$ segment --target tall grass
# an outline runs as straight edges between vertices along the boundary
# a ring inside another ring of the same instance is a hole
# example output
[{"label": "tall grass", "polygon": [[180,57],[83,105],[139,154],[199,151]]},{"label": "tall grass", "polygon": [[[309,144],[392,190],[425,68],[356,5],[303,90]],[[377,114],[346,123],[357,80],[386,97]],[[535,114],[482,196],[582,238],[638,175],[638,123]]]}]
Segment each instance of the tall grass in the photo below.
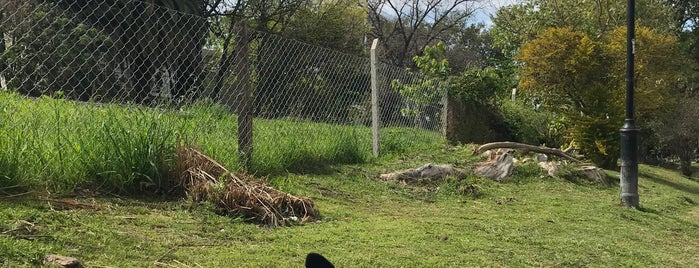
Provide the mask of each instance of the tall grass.
[{"label": "tall grass", "polygon": [[[166,188],[173,171],[176,143],[181,142],[195,145],[232,170],[241,170],[237,149],[237,117],[225,108],[210,101],[201,101],[179,110],[108,104],[101,105],[78,103],[63,99],[46,97],[30,99],[11,93],[1,93],[0,98],[0,187],[20,185],[63,192],[87,186],[103,191],[131,193]],[[361,126],[336,125],[289,119],[270,120],[254,119],[252,172],[263,175],[285,172],[312,172],[322,170],[329,165],[345,163],[361,163],[371,159],[371,133],[369,128]],[[441,141],[439,134],[415,129],[393,128],[382,130],[384,151],[388,156],[403,154]]]}]

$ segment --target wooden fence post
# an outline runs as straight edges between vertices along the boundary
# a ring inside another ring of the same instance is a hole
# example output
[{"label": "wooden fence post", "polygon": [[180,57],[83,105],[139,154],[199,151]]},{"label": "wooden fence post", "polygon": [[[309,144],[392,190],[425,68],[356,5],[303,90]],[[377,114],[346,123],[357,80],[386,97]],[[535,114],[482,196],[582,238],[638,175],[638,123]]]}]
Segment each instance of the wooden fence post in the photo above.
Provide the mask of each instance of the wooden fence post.
[{"label": "wooden fence post", "polygon": [[[442,100],[443,107],[442,108],[441,121],[442,123],[441,130],[443,137],[447,137],[448,128],[448,124],[449,102],[449,92],[448,87],[445,87],[443,91]],[[451,76],[448,80],[447,85],[449,85],[451,81]]]},{"label": "wooden fence post", "polygon": [[376,51],[379,39],[374,39],[371,48],[371,86],[372,90],[371,92],[372,102],[371,100],[372,108],[372,143],[373,153],[375,157],[380,157],[380,136],[379,132],[380,128],[379,115],[379,96],[378,81],[377,60]]},{"label": "wooden fence post", "polygon": [[250,83],[250,72],[249,49],[250,37],[244,23],[241,23],[236,26],[238,28],[235,38],[235,60],[237,58],[235,88],[240,90],[239,99],[237,102],[238,124],[238,146],[239,160],[245,170],[249,171],[252,166],[253,140],[253,126],[252,105],[252,89]]}]

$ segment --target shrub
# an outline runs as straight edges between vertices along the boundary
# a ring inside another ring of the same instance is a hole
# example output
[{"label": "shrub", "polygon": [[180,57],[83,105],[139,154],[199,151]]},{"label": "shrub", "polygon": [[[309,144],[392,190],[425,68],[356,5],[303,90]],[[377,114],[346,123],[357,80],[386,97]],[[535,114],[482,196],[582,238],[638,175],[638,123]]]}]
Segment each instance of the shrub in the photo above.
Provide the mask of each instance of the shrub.
[{"label": "shrub", "polygon": [[510,102],[512,101],[504,101],[500,107],[500,112],[510,132],[518,142],[535,145],[547,144],[545,146],[557,148],[563,145],[566,140],[564,133],[566,122],[565,117],[549,111],[535,109],[534,105],[528,105],[522,101]]}]

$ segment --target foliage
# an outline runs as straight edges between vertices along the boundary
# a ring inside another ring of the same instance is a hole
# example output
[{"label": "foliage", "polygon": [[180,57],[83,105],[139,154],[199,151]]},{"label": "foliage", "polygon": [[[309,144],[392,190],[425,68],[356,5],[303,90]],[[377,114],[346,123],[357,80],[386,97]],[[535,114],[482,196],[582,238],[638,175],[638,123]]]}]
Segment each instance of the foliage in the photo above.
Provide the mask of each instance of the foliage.
[{"label": "foliage", "polygon": [[[531,0],[525,0],[498,10],[493,20],[494,26],[490,31],[495,46],[503,49],[506,55],[513,57],[524,44],[536,38],[550,28],[560,28],[571,27],[574,31],[584,33],[595,40],[605,36],[615,28],[626,24],[626,2],[613,0],[585,1]],[[673,33],[676,29],[676,23],[672,23],[672,18],[668,15],[672,14],[672,6],[662,1],[650,0],[640,0],[636,2],[637,16],[637,25],[663,33]]]},{"label": "foliage", "polygon": [[424,50],[422,55],[416,56],[413,57],[413,61],[422,73],[430,77],[439,78],[444,78],[450,73],[450,69],[449,64],[445,57],[445,54],[447,50],[447,46],[443,42],[439,42],[433,46],[426,46]]},{"label": "foliage", "polygon": [[366,11],[354,3],[357,1],[345,0],[334,0],[332,1],[322,1],[317,5],[305,7],[295,13],[291,18],[283,33],[284,36],[303,42],[328,48],[355,55],[362,55],[366,54],[364,42],[364,37],[369,31]]},{"label": "foliage", "polygon": [[545,96],[544,103],[545,107],[554,107],[558,110],[569,114],[582,113],[587,114],[606,113],[613,109],[607,102],[615,102],[617,98],[599,98],[599,96],[610,96],[614,91],[607,86],[614,83],[606,73],[608,73],[609,60],[603,52],[600,46],[581,32],[577,32],[570,28],[552,28],[534,40],[525,45],[517,59],[522,62],[521,77],[519,88],[524,91],[539,92]]},{"label": "foliage", "polygon": [[[593,41],[585,33],[568,28],[551,28],[536,39],[524,45],[517,59],[522,63],[520,89],[542,94],[544,107],[565,115],[570,121],[572,129],[571,137],[581,148],[582,152],[597,164],[607,167],[615,165],[619,152],[618,126],[622,122],[624,107],[625,30],[621,28],[614,29],[604,41]],[[649,29],[640,27],[637,31],[637,66],[636,73],[637,81],[635,100],[640,118],[646,117],[663,107],[671,100],[670,90],[677,77],[677,40],[670,36],[656,33]]]},{"label": "foliage", "polygon": [[[544,106],[552,107],[556,110],[569,110],[566,114],[571,124],[582,121],[595,125],[593,129],[608,125],[607,131],[617,131],[612,122],[603,122],[602,116],[619,119],[622,115],[624,96],[626,33],[623,27],[626,23],[626,3],[622,1],[574,1],[526,0],[500,9],[493,19],[494,25],[488,33],[493,39],[494,46],[502,49],[505,55],[511,57],[514,64],[522,64],[521,58],[539,48],[528,46],[533,51],[523,51],[528,44],[549,34],[551,28],[568,29],[569,39],[562,38],[558,52],[553,54],[539,53],[538,57],[549,56],[548,62],[557,62],[560,68],[536,69],[542,65],[521,66],[523,82],[519,85],[527,86],[526,77],[540,76],[548,80],[546,86],[529,84],[530,88],[537,88],[548,99]],[[635,100],[637,123],[642,129],[642,150],[662,151],[654,129],[649,129],[649,122],[660,122],[659,117],[673,107],[675,100],[671,91],[684,87],[680,83],[694,87],[697,70],[694,64],[683,62],[683,58],[699,59],[696,34],[697,6],[696,1],[674,0],[657,1],[651,0],[636,1],[636,93]],[[563,82],[570,77],[575,77],[577,86],[585,85],[585,90],[580,91],[574,86],[559,88],[555,92],[562,93],[564,89],[570,90],[564,95],[558,94],[550,95],[551,83]],[[589,95],[607,96],[598,100],[575,99],[576,92],[597,92]],[[581,53],[594,47],[596,51],[584,57],[585,53],[579,54],[564,64],[561,60],[574,53]],[[573,113],[581,103],[590,108],[578,119]],[[586,151],[610,150],[604,146],[595,146]],[[597,111],[596,120],[592,118],[591,110]],[[571,49],[567,51],[562,47],[579,48],[577,52]],[[571,136],[583,134],[579,131],[573,131]],[[550,47],[542,47],[542,50],[555,51]],[[576,73],[566,71],[566,65]],[[552,98],[563,102],[552,103]],[[619,139],[610,134],[609,139]],[[594,136],[589,133],[586,137],[590,139]],[[575,140],[577,144],[584,146],[579,140]],[[597,144],[606,144],[601,140]],[[679,42],[675,36],[680,36]]]},{"label": "foliage", "polygon": [[523,143],[535,145],[543,145],[556,148],[564,145],[568,135],[566,117],[546,109],[537,109],[534,105],[522,100],[525,98],[519,98],[516,102],[508,101],[503,101],[499,107],[503,119],[516,141]]},{"label": "foliage", "polygon": [[[635,88],[635,99],[636,113],[641,121],[652,116],[654,112],[667,107],[674,101],[672,94],[676,89],[678,81],[686,75],[684,60],[680,52],[677,38],[672,35],[659,33],[648,28],[638,27],[635,37]],[[617,27],[606,38],[603,48],[612,60],[609,75],[613,77],[620,92],[625,89],[626,47],[626,27]],[[622,94],[617,100],[623,100]]]},{"label": "foliage", "polygon": [[699,94],[688,92],[678,96],[676,102],[672,104],[667,112],[663,114],[656,120],[652,121],[650,125],[654,131],[655,137],[660,143],[660,150],[664,150],[670,154],[679,158],[681,172],[687,176],[692,176],[691,161],[697,157],[696,153],[699,148],[699,124],[696,122],[699,117]]},{"label": "foliage", "polygon": [[473,68],[484,68],[493,66],[502,69],[499,65],[500,61],[505,58],[500,49],[493,47],[492,40],[487,28],[484,25],[479,24],[461,28],[456,30],[442,41],[449,47],[446,53],[446,57],[449,62],[453,74],[458,74]]},{"label": "foliage", "polygon": [[486,106],[496,106],[498,97],[501,96],[508,88],[510,83],[507,78],[502,75],[499,70],[493,67],[489,67],[483,68],[475,67],[467,70],[452,79],[449,89],[450,96],[458,97],[467,103],[477,103]]},{"label": "foliage", "polygon": [[[618,137],[616,133],[621,116],[620,95],[618,88],[611,86],[617,84],[609,75],[610,60],[603,52],[599,44],[588,38],[586,34],[575,31],[571,28],[552,28],[524,46],[517,60],[522,61],[520,90],[540,93],[543,97],[543,106],[568,117],[572,125],[571,137],[581,148],[582,153],[598,165],[609,168],[614,166],[618,157]],[[615,133],[612,138],[608,133]]]},{"label": "foliage", "polygon": [[400,93],[401,96],[406,99],[408,103],[408,107],[402,109],[401,112],[410,117],[417,117],[429,106],[439,102],[445,86],[445,80],[449,74],[450,70],[448,61],[446,60],[445,55],[447,48],[444,43],[440,42],[435,45],[425,47],[423,56],[413,56],[413,60],[423,76],[423,79],[419,79],[415,84],[403,84],[397,80],[392,81],[391,86]]},{"label": "foliage", "polygon": [[[32,96],[39,96],[43,94],[51,95],[56,91],[62,91],[68,98],[86,100],[95,95],[104,95],[116,81],[116,77],[105,74],[104,70],[115,68],[103,60],[109,54],[108,49],[113,43],[110,37],[103,32],[86,24],[76,22],[65,16],[58,7],[51,5],[37,5],[35,11],[28,14],[17,12],[14,18],[0,19],[5,25],[1,25],[0,33],[4,33],[2,45],[0,52],[0,70],[8,82],[7,87],[15,89],[24,94]],[[97,85],[90,82],[98,79],[105,82]],[[10,25],[16,23],[20,25]]]}]

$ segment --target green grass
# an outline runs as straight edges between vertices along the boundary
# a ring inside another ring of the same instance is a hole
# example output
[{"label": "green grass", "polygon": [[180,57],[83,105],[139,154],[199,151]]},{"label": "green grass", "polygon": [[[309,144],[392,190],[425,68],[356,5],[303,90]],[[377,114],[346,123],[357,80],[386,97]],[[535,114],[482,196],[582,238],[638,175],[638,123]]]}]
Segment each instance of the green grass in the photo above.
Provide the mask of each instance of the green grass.
[{"label": "green grass", "polygon": [[[66,100],[44,97],[37,99],[27,99],[11,93],[1,93],[0,98],[0,188],[19,185],[26,189],[46,189],[52,192],[69,192],[77,188],[89,186],[106,192],[129,193],[141,191],[145,185],[165,186],[172,174],[176,143],[183,142],[194,144],[232,170],[243,170],[238,160],[237,117],[225,108],[212,102],[202,101],[178,110],[106,104],[100,106],[81,104]],[[273,120],[254,119],[252,168],[248,171],[258,175],[281,174],[288,172],[324,172],[329,164],[372,162],[370,128],[359,126],[335,125],[287,119]],[[437,133],[403,128],[383,130],[388,155],[419,149],[429,142],[435,143],[442,140]]]},{"label": "green grass", "polygon": [[[139,267],[158,266],[181,267],[300,267],[307,252],[321,252],[339,267],[461,267],[484,266],[528,267],[535,266],[584,267],[692,267],[699,263],[699,182],[682,177],[675,171],[641,166],[639,188],[642,210],[629,209],[619,205],[618,184],[604,186],[545,176],[534,166],[516,167],[514,177],[502,184],[471,176],[414,186],[377,181],[378,173],[433,163],[467,167],[480,159],[471,155],[472,146],[449,147],[433,133],[394,128],[382,129],[384,158],[371,159],[367,127],[338,126],[288,120],[255,120],[253,168],[260,175],[269,174],[268,181],[283,191],[312,198],[323,216],[322,221],[284,228],[265,228],[215,214],[207,203],[198,204],[186,199],[170,201],[110,196],[78,197],[80,202],[98,205],[99,209],[61,209],[36,195],[0,199],[0,266],[38,266],[46,253],[78,257],[86,267]],[[233,169],[240,168],[237,159],[236,118],[219,106],[203,103],[175,111],[104,105],[96,107],[50,98],[31,100],[0,93],[0,191],[5,197],[9,186],[25,185],[27,189],[66,192],[88,184],[114,193],[134,191],[144,183],[156,183],[169,175],[173,149],[178,139],[196,143],[209,154]],[[31,227],[21,225],[22,221],[32,223]]]},{"label": "green grass", "polygon": [[[321,252],[340,267],[463,267],[483,266],[528,267],[534,266],[585,267],[691,267],[699,263],[699,183],[684,178],[674,171],[644,166],[640,168],[641,211],[619,206],[618,185],[603,186],[546,177],[528,167],[517,167],[513,178],[504,184],[468,176],[466,182],[453,178],[434,187],[412,187],[377,181],[375,175],[384,171],[415,166],[428,162],[468,165],[478,159],[470,155],[471,147],[450,147],[440,146],[424,152],[363,164],[333,165],[329,174],[286,174],[269,177],[270,182],[283,190],[313,198],[324,219],[320,222],[285,228],[266,228],[244,223],[240,220],[215,215],[205,204],[194,204],[187,200],[170,202],[115,198],[83,198],[82,202],[99,204],[100,210],[50,210],[46,202],[24,200],[0,202],[0,231],[11,230],[19,219],[36,224],[29,239],[0,235],[0,259],[5,266],[29,266],[39,263],[44,254],[55,253],[79,258],[88,266],[115,267],[133,267],[156,266],[156,261],[177,267],[219,267],[224,266],[257,267],[300,267],[307,252]],[[479,186],[483,190],[479,197],[458,194],[459,183]]]}]

